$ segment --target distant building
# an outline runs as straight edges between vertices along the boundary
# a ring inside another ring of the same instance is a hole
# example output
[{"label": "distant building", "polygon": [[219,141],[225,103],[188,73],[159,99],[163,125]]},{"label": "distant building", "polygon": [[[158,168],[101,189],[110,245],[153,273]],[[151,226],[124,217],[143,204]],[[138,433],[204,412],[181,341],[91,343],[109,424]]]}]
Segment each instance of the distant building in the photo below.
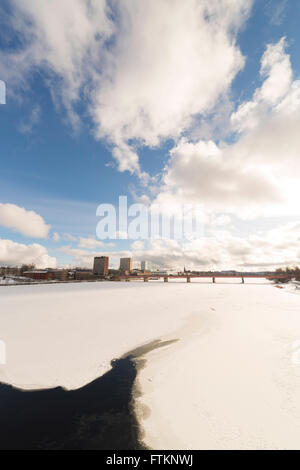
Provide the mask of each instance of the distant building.
[{"label": "distant building", "polygon": [[120,261],[120,270],[122,273],[129,272],[129,274],[132,270],[132,258],[121,258]]},{"label": "distant building", "polygon": [[82,269],[83,270],[79,269],[81,270],[76,270],[74,274],[74,279],[78,281],[86,281],[96,279],[95,276],[95,275],[92,270]]},{"label": "distant building", "polygon": [[141,271],[145,272],[147,269],[147,265],[146,261],[142,261],[141,264]]},{"label": "distant building", "polygon": [[115,269],[111,268],[108,270],[108,274],[111,275],[115,275],[120,274],[120,273],[119,269]]},{"label": "distant building", "polygon": [[23,274],[23,276],[29,278],[29,279],[40,280],[49,280],[49,272],[46,270],[39,270],[41,271],[36,270],[34,271],[25,271]]},{"label": "distant building", "polygon": [[94,264],[93,271],[94,275],[106,275],[108,274],[109,266],[109,257],[101,256],[103,257],[95,257],[94,260]]},{"label": "distant building", "polygon": [[68,277],[68,271],[64,269],[46,269],[44,270],[32,270],[23,272],[23,276],[31,279],[40,280],[50,280],[67,281]]},{"label": "distant building", "polygon": [[158,271],[152,271],[152,274],[160,276],[168,275],[168,272],[166,271],[162,271],[156,270]]},{"label": "distant building", "polygon": [[56,269],[58,270],[53,269],[49,269],[48,272],[48,279],[55,280],[63,281],[67,281],[68,279],[68,270],[64,269]]}]

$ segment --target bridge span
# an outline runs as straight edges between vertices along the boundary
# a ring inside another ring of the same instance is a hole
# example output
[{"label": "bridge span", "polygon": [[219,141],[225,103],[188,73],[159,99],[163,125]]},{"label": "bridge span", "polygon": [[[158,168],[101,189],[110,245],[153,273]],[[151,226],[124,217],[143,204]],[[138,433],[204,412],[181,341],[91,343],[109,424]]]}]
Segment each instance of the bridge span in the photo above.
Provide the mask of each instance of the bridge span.
[{"label": "bridge span", "polygon": [[180,275],[170,274],[166,275],[164,274],[146,273],[148,274],[128,275],[118,275],[113,278],[113,280],[120,281],[125,281],[129,282],[133,280],[142,280],[145,282],[152,280],[156,280],[163,279],[165,283],[173,279],[186,279],[186,282],[190,283],[194,279],[200,278],[207,279],[211,279],[214,284],[218,278],[227,279],[240,279],[243,284],[245,283],[245,279],[263,279],[277,281],[275,280],[287,282],[292,279],[292,276],[284,274],[266,274],[268,275],[260,274],[246,274],[240,273],[227,275],[222,273],[215,273],[193,274],[188,274]]}]

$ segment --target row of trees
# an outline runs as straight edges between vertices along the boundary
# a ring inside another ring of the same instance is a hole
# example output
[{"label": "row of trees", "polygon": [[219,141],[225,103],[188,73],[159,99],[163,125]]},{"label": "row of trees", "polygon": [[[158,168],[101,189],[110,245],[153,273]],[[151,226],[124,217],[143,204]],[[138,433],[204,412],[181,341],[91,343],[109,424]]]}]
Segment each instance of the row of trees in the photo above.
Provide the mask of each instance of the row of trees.
[{"label": "row of trees", "polygon": [[35,269],[35,264],[23,264],[20,269],[20,273],[22,274],[27,271],[31,271]]},{"label": "row of trees", "polygon": [[23,274],[24,272],[33,270],[35,269],[35,265],[33,264],[24,264],[20,267],[14,267],[4,266],[0,266],[0,275],[12,275],[19,276]]},{"label": "row of trees", "polygon": [[300,281],[300,267],[288,267],[284,268],[280,268],[275,271],[276,273],[281,274],[286,274]]}]

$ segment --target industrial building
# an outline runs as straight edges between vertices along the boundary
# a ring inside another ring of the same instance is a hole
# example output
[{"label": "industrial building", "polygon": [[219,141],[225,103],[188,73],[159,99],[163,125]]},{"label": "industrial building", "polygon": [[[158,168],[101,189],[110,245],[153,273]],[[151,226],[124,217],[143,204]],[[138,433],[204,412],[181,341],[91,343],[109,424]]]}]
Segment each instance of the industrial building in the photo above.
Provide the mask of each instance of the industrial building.
[{"label": "industrial building", "polygon": [[74,279],[77,281],[87,281],[96,279],[95,275],[92,270],[84,269],[76,269],[76,270],[74,273]]},{"label": "industrial building", "polygon": [[43,280],[47,281],[51,280],[66,281],[68,280],[68,270],[62,269],[56,269],[58,270],[51,269],[48,269],[44,270],[38,270],[24,271],[23,276],[28,278],[30,279],[39,280]]},{"label": "industrial building", "polygon": [[49,279],[53,280],[66,281],[68,280],[68,270],[66,269],[48,269]]},{"label": "industrial building", "polygon": [[40,280],[50,280],[49,271],[47,270],[36,270],[32,271],[25,271],[23,274],[23,276],[29,278],[29,279]]}]

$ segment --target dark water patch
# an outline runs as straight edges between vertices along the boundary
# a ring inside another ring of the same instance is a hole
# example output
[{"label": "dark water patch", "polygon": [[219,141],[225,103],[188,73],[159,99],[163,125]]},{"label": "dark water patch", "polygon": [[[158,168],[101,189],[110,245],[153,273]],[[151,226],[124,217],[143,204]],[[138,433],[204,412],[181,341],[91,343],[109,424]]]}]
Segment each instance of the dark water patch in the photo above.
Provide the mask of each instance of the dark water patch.
[{"label": "dark water patch", "polygon": [[146,447],[138,440],[141,433],[134,413],[132,409],[132,400],[137,368],[143,364],[141,357],[151,350],[171,344],[174,340],[164,342],[157,340],[129,352],[121,358],[113,361],[111,370],[89,384],[77,390],[68,391],[60,387],[52,389],[25,391],[0,383],[0,449],[56,449],[65,450],[69,449],[86,450],[92,449],[117,450],[140,450]]},{"label": "dark water patch", "polygon": [[77,449],[134,450],[143,448],[138,439],[138,425],[131,409],[131,392],[136,375],[136,369],[132,360],[126,357],[112,362],[112,369],[101,377],[80,389],[68,391],[61,388],[35,391],[23,391],[8,385],[0,384],[0,449]]}]

